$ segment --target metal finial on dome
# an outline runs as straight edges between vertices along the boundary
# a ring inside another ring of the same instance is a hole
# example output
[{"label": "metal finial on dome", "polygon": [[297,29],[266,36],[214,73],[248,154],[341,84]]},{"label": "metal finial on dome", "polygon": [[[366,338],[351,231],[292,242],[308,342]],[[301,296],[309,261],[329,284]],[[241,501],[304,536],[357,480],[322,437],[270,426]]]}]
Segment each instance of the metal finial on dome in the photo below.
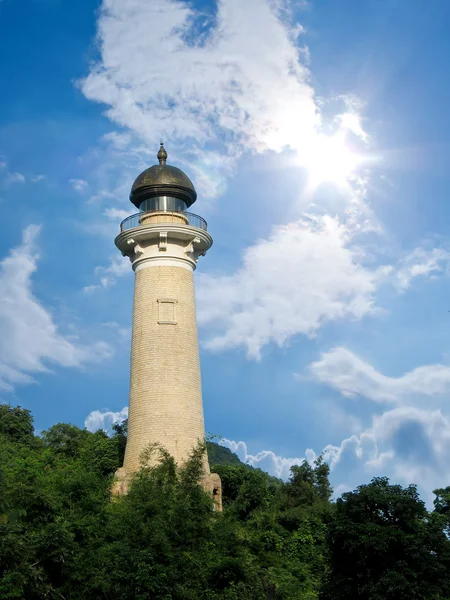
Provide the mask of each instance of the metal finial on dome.
[{"label": "metal finial on dome", "polygon": [[157,156],[160,165],[164,165],[166,164],[167,156],[168,156],[166,150],[165,150],[163,141],[161,141],[160,144],[160,148],[157,154]]}]

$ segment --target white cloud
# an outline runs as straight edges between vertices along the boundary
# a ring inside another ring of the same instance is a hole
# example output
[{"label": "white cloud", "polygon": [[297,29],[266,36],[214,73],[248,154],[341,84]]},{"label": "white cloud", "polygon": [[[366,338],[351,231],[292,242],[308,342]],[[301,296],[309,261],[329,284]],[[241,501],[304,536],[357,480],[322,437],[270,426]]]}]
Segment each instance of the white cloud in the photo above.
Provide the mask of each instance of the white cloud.
[{"label": "white cloud", "polygon": [[82,179],[74,178],[75,179],[70,179],[69,182],[74,190],[81,193],[84,192],[89,188],[89,184],[86,180]]},{"label": "white cloud", "polygon": [[[224,438],[222,438],[219,443],[228,448],[238,456],[242,462],[263,470],[276,477],[286,480],[290,477],[291,471],[291,467],[295,465],[301,465],[305,460],[312,465],[318,456],[314,450],[310,448],[306,449],[302,457],[292,458],[285,457],[278,455],[271,450],[262,450],[253,455],[249,453],[246,442],[242,441],[235,441]],[[368,445],[362,434],[360,442],[358,437],[354,436],[342,442],[342,447],[337,447],[329,445],[324,448],[322,452],[323,459],[329,464],[331,472],[348,446],[351,446],[353,451],[361,458],[366,455],[373,459],[374,454],[373,450],[368,453],[362,450]]]},{"label": "white cloud", "polygon": [[[435,488],[446,484],[450,478],[450,467],[448,460],[450,449],[450,420],[439,411],[429,411],[408,407],[400,407],[373,417],[372,425],[358,435],[353,435],[343,440],[339,446],[329,445],[324,447],[321,454],[329,465],[332,473],[332,479],[339,480],[343,475],[347,481],[338,483],[335,488],[334,497],[352,489],[361,481],[361,473],[353,461],[351,470],[348,469],[348,461],[354,459],[359,460],[364,473],[364,478],[385,475],[404,484],[417,483],[427,495]],[[292,466],[301,464],[305,460],[312,464],[318,455],[313,449],[307,449],[302,457],[292,458],[283,457],[270,450],[262,450],[254,454],[249,453],[247,445],[244,441],[234,441],[224,438],[220,443],[238,455],[241,461],[254,467],[262,469],[274,476],[287,480]]]},{"label": "white cloud", "polygon": [[[224,0],[217,5],[217,12],[212,18],[188,2],[168,0],[103,0],[98,23],[98,37],[101,60],[92,66],[89,75],[79,84],[86,98],[108,106],[106,116],[121,128],[103,138],[113,146],[122,162],[149,160],[149,147],[153,149],[161,137],[168,141],[171,161],[188,165],[194,174],[201,197],[213,197],[222,193],[236,161],[244,151],[260,152],[290,148],[297,153],[299,166],[310,164],[311,147],[320,148],[324,139],[318,135],[323,123],[308,69],[304,65],[307,48],[299,48],[298,37],[304,30],[293,18],[292,11],[282,9],[285,1],[253,0],[243,3],[236,0]],[[356,109],[356,103],[343,96],[340,100],[346,110],[333,123],[344,132],[351,132],[365,142],[368,138]]]},{"label": "white cloud", "polygon": [[2,172],[1,183],[5,186],[7,186],[19,183],[25,183],[25,176],[21,173],[17,171],[12,172],[8,168],[8,163],[6,157],[0,155],[0,171]]},{"label": "white cloud", "polygon": [[[450,452],[450,421],[440,410],[430,411],[407,406],[394,409],[379,416],[374,416],[371,432],[381,448],[387,447],[387,451],[381,453],[393,458],[392,465],[395,476],[419,483],[430,490],[435,486],[446,485],[450,477],[450,466],[448,460]],[[370,461],[367,466],[372,467]]]},{"label": "white cloud", "polygon": [[361,117],[358,113],[354,112],[347,112],[339,115],[335,118],[340,122],[340,128],[351,132],[363,141],[366,142],[370,139],[367,133],[363,128],[362,124]]},{"label": "white cloud", "polygon": [[398,377],[389,377],[376,370],[373,366],[345,348],[338,347],[322,354],[320,359],[310,365],[310,371],[314,378],[332,387],[345,396],[352,397],[362,396],[377,402],[388,402],[397,404],[414,401],[415,398],[441,396],[450,392],[450,367],[439,364],[426,365],[417,368]]},{"label": "white cloud", "polygon": [[436,248],[428,249],[419,247],[414,250],[400,262],[395,274],[394,282],[400,291],[404,291],[409,288],[413,279],[417,277],[434,277],[440,274],[446,274],[449,272],[450,258],[450,252],[442,248]]},{"label": "white cloud", "polygon": [[333,496],[334,498],[338,498],[343,494],[352,491],[352,488],[345,484],[339,484],[334,490]]},{"label": "white cloud", "polygon": [[87,429],[92,432],[102,429],[107,432],[110,432],[113,424],[122,422],[128,418],[128,407],[124,407],[121,411],[115,412],[106,410],[104,411],[96,410],[91,412],[87,417],[84,424]]},{"label": "white cloud", "polygon": [[24,229],[22,245],[12,250],[0,263],[0,288],[2,292],[0,300],[0,387],[10,391],[15,384],[32,382],[34,373],[48,371],[49,365],[53,364],[68,367],[78,367],[85,364],[103,360],[111,356],[112,348],[104,342],[99,342],[89,345],[82,345],[69,340],[60,333],[49,310],[45,308],[32,293],[32,275],[37,270],[38,255],[36,245],[39,227],[32,225]]},{"label": "white cloud", "polygon": [[300,465],[305,459],[310,461],[314,460],[315,456],[311,451],[307,451],[304,457],[300,458],[285,458],[276,454],[270,450],[265,450],[259,451],[255,456],[248,452],[247,444],[243,441],[238,442],[222,438],[219,443],[224,446],[227,447],[239,457],[241,461],[256,468],[260,468],[272,475],[287,480],[290,475],[290,468],[294,465]]},{"label": "white cloud", "polygon": [[428,494],[436,487],[446,485],[450,477],[448,458],[450,451],[450,419],[441,411],[430,408],[430,399],[435,398],[441,401],[450,393],[450,367],[438,364],[421,366],[399,377],[388,377],[350,351],[340,347],[323,354],[320,360],[310,365],[310,371],[317,380],[327,384],[346,396],[361,396],[377,402],[387,402],[397,405],[392,409],[371,416],[371,425],[358,434],[343,440],[339,446],[331,445],[325,447],[324,453],[332,469],[345,472],[346,476],[352,476],[345,462],[352,457],[360,460],[365,472],[371,476],[385,475],[404,483],[417,483]]},{"label": "white cloud", "polygon": [[128,343],[131,343],[131,328],[123,327],[118,323],[114,321],[111,321],[102,323],[102,327],[108,328],[109,330],[114,332],[119,339]]},{"label": "white cloud", "polygon": [[343,113],[336,115],[335,120],[339,125],[341,129],[350,132],[359,139],[366,143],[370,141],[370,137],[367,131],[364,129],[361,114],[364,107],[364,103],[361,98],[353,94],[345,94],[338,97],[337,100],[340,100],[344,104],[345,108]]},{"label": "white cloud", "polygon": [[375,438],[370,430],[362,432],[360,435],[353,435],[343,440],[340,446],[328,445],[323,449],[323,456],[328,463],[331,470],[335,469],[337,465],[341,460],[345,453],[349,452],[354,454],[359,459],[366,461],[374,461],[379,455],[378,447]]},{"label": "white cloud", "polygon": [[[299,62],[299,53],[288,26],[280,20],[274,5],[266,0],[250,0],[243,5],[235,0],[225,0],[219,4],[215,22],[210,21],[207,33],[199,36],[196,29],[205,16],[187,3],[159,0],[150,3],[144,0],[104,0],[98,25],[102,58],[82,84],[82,89],[87,98],[110,105],[107,116],[117,123],[128,128],[140,137],[153,141],[161,132],[172,138],[193,138],[203,142],[215,138],[219,130],[246,147],[261,150],[268,148],[279,150],[287,145],[295,148],[310,136],[318,118],[312,87],[308,83],[309,73]],[[149,25],[153,35],[148,35]]]},{"label": "white cloud", "polygon": [[109,265],[105,267],[101,266],[96,267],[95,272],[99,277],[99,284],[87,286],[83,289],[87,293],[91,293],[96,290],[109,287],[109,286],[114,284],[117,278],[128,274],[132,273],[132,270],[129,259],[121,256],[113,256],[110,261]]},{"label": "white cloud", "polygon": [[114,200],[118,200],[116,193],[109,190],[104,189],[100,189],[96,194],[92,195],[89,199],[89,203],[98,203],[104,200],[108,200],[109,201]]},{"label": "white cloud", "polygon": [[25,177],[22,173],[18,172],[12,172],[6,175],[5,182],[8,186],[9,185],[17,183],[24,183],[25,181]]},{"label": "white cloud", "polygon": [[440,410],[430,411],[407,406],[392,409],[380,415],[373,415],[372,425],[358,436],[354,435],[342,441],[340,446],[328,446],[323,453],[332,459],[329,465],[335,470],[341,462],[343,470],[350,474],[345,466],[345,461],[353,456],[360,460],[366,474],[372,477],[378,475],[387,475],[396,481],[400,481],[405,484],[414,483],[422,488],[431,500],[430,494],[433,489],[447,485],[450,478],[450,466],[448,460],[450,449],[450,421]]},{"label": "white cloud", "polygon": [[3,175],[2,182],[4,186],[9,186],[11,185],[25,183],[25,177],[22,173],[18,172],[5,172]]},{"label": "white cloud", "polygon": [[38,174],[38,175],[34,177],[31,179],[32,183],[37,183],[45,180],[47,178],[42,174]]},{"label": "white cloud", "polygon": [[361,249],[353,246],[351,230],[336,218],[308,216],[291,225],[275,228],[269,239],[259,241],[244,251],[241,268],[231,276],[199,274],[197,282],[198,319],[201,326],[208,326],[213,332],[206,341],[206,347],[215,350],[241,346],[245,348],[249,357],[258,358],[262,347],[271,342],[281,346],[298,333],[312,337],[325,322],[341,319],[359,319],[374,312],[374,294],[378,271],[365,268],[361,263],[363,256]]},{"label": "white cloud", "polygon": [[105,209],[104,214],[111,220],[115,220],[122,221],[129,216],[130,216],[130,211],[123,210],[121,209],[111,208],[109,209]]}]

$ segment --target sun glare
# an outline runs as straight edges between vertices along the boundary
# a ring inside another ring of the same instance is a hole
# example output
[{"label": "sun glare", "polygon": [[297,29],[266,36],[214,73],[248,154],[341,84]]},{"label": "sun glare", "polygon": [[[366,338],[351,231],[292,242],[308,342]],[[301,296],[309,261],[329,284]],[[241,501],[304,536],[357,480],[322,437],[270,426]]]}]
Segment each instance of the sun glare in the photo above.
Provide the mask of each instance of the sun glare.
[{"label": "sun glare", "polygon": [[348,183],[349,179],[363,161],[361,156],[353,152],[349,147],[343,134],[338,133],[330,137],[323,135],[319,135],[314,141],[308,149],[308,153],[304,158],[303,163],[307,169],[310,188],[316,188],[321,184],[326,182],[331,183],[339,187],[345,187]]}]

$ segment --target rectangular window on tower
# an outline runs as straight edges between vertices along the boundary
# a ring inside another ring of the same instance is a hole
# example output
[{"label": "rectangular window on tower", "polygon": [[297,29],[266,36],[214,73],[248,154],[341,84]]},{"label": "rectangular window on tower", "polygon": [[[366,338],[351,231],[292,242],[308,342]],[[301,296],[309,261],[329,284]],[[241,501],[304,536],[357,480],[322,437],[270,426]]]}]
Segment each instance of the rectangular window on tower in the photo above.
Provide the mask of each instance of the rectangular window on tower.
[{"label": "rectangular window on tower", "polygon": [[158,324],[168,324],[175,325],[177,324],[176,315],[176,305],[178,301],[173,299],[167,299],[157,299],[158,307]]}]

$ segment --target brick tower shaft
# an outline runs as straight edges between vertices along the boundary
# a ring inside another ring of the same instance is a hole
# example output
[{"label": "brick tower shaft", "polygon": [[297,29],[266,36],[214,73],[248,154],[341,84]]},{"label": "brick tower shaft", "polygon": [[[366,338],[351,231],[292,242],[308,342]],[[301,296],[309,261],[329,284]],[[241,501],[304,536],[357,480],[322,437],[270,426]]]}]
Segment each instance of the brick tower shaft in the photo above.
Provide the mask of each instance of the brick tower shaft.
[{"label": "brick tower shaft", "polygon": [[181,464],[186,460],[196,443],[204,440],[204,425],[197,329],[196,322],[194,288],[192,268],[181,266],[154,266],[149,262],[136,270],[134,298],[128,431],[129,441],[126,448],[124,468],[129,473],[139,469],[141,451],[150,443],[159,443]]}]

